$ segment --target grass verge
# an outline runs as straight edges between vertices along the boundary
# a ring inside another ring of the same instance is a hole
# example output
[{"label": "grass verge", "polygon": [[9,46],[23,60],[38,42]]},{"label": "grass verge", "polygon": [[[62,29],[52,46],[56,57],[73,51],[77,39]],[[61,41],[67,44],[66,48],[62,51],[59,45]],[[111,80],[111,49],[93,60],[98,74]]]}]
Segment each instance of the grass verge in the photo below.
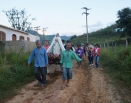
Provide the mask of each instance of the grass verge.
[{"label": "grass verge", "polygon": [[115,48],[113,49],[115,50],[109,49],[111,48],[106,49],[102,49],[101,56],[100,58],[102,66],[103,66],[106,73],[109,74],[110,77],[116,82],[116,86],[118,89],[123,98],[123,102],[125,103],[126,100],[126,103],[128,103],[129,99],[131,102],[131,99],[129,95],[131,94],[131,47],[117,47]]},{"label": "grass verge", "polygon": [[0,65],[0,102],[1,102],[5,99],[10,98],[18,92],[19,88],[23,86],[23,85],[32,81],[36,78],[34,78],[34,75],[33,70],[34,72],[33,62],[32,64],[29,68],[29,66],[27,66],[27,62],[29,55],[29,53],[24,53],[18,54],[14,53],[10,53],[4,54],[6,53],[1,53],[0,58],[1,58]]}]

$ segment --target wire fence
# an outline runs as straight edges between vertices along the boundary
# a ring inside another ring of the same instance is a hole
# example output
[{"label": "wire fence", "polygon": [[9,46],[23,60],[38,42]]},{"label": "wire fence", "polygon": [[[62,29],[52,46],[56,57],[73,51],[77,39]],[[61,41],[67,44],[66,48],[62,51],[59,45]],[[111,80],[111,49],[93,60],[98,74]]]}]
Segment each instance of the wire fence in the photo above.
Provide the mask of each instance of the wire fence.
[{"label": "wire fence", "polygon": [[102,44],[100,44],[100,48],[108,48],[106,49],[112,48],[112,51],[114,51],[115,47],[123,47],[121,46],[126,47],[127,47],[131,45],[131,39],[127,39],[125,40],[118,40],[114,41],[106,42]]}]

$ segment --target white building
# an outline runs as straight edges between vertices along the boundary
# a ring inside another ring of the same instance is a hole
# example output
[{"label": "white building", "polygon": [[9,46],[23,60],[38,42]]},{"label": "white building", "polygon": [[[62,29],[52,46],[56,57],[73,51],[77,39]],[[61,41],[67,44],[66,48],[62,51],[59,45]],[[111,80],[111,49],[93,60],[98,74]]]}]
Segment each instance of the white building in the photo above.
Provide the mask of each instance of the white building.
[{"label": "white building", "polygon": [[40,40],[40,37],[38,36],[32,35],[26,32],[20,31],[6,26],[2,25],[0,25],[0,41],[13,41],[22,40],[34,42],[37,40]]}]

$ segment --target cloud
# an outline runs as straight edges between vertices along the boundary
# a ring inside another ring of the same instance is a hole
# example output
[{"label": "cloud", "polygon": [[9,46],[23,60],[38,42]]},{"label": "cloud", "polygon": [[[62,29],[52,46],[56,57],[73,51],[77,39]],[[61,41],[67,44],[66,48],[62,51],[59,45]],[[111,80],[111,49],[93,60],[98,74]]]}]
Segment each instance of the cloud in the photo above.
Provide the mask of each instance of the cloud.
[{"label": "cloud", "polygon": [[[113,24],[115,23],[113,22],[104,23],[100,21],[97,22],[97,23],[90,25],[88,23],[88,32],[92,32],[98,30],[102,28],[104,28]],[[82,26],[85,27],[87,26]]]}]

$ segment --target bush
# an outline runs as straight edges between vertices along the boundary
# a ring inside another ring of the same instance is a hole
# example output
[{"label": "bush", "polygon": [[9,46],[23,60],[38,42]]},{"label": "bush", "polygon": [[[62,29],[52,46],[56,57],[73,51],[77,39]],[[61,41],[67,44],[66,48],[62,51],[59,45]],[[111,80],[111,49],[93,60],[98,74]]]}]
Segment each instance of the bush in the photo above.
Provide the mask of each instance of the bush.
[{"label": "bush", "polygon": [[13,53],[4,54],[6,55],[6,61],[7,59],[9,64],[15,63],[13,64],[26,65],[27,65],[28,57],[29,57],[29,53],[23,53],[19,54]]},{"label": "bush", "polygon": [[120,48],[115,48],[115,51],[114,52],[109,49],[108,50],[106,49],[102,49],[101,57],[101,61],[102,65],[106,67],[107,68],[106,71],[108,73],[113,77],[114,77],[122,82],[127,86],[130,88],[131,88],[131,61],[130,63],[131,59],[131,47],[126,48],[124,47]]},{"label": "bush", "polygon": [[[30,82],[35,79],[34,76],[34,67],[33,65],[29,66],[31,67],[27,66],[28,56],[29,58],[29,53],[23,53],[19,54],[13,53],[6,53],[8,54],[2,53],[4,54],[0,55],[0,65],[1,63],[0,72],[0,101],[4,98],[15,94],[16,92],[15,93],[16,88],[18,88],[25,84]],[[6,61],[3,61],[4,60]]]}]

